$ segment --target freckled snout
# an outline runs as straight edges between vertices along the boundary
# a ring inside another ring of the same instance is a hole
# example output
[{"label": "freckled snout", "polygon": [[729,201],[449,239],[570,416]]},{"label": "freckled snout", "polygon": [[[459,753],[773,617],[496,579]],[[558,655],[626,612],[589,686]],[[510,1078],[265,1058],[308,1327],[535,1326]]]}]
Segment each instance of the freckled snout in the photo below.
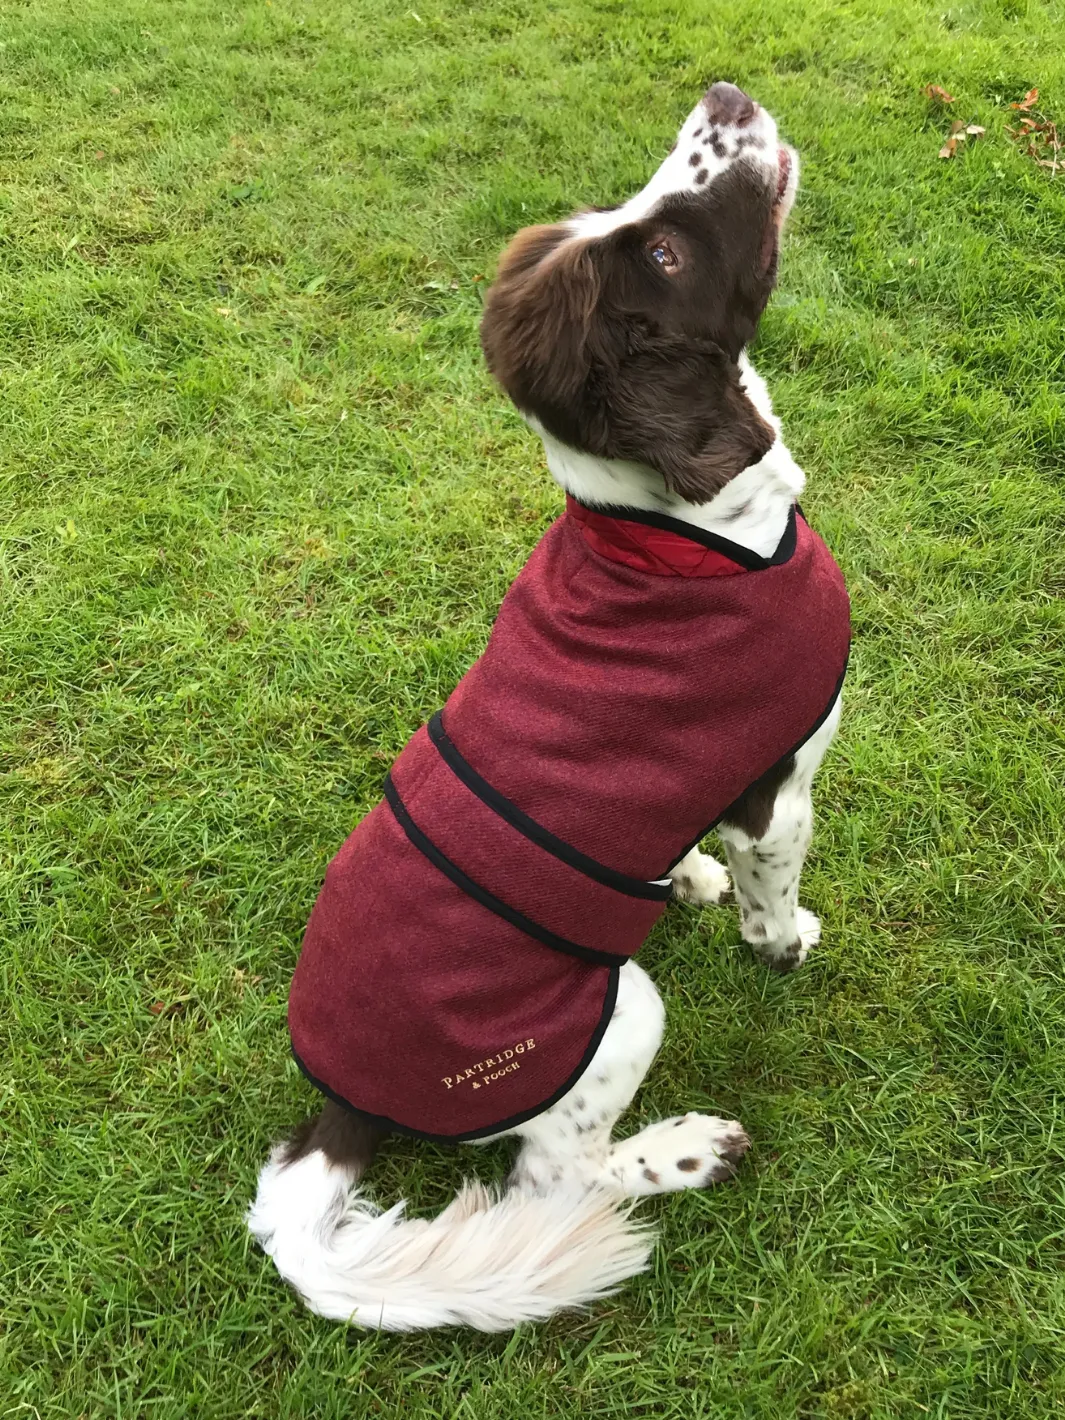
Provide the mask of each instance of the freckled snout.
[{"label": "freckled snout", "polygon": [[703,98],[703,105],[711,122],[724,127],[741,127],[749,123],[756,113],[757,107],[752,99],[737,86],[727,82],[721,81],[713,84]]}]

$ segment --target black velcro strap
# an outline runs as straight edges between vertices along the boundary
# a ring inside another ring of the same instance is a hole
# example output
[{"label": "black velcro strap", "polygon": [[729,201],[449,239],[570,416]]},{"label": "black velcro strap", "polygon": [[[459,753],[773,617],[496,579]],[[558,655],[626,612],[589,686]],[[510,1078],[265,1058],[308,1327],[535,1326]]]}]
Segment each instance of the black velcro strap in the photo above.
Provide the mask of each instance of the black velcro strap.
[{"label": "black velcro strap", "polygon": [[629,958],[623,955],[602,952],[568,941],[536,923],[517,910],[510,907],[473,880],[439,850],[414,822],[407,811],[389,774],[384,786],[385,797],[397,821],[412,844],[441,872],[471,898],[490,911],[548,947],[593,964],[615,967],[624,964]]},{"label": "black velcro strap", "polygon": [[462,755],[447,734],[442,722],[442,712],[438,711],[428,723],[428,735],[451,770],[481,801],[507,823],[561,861],[597,882],[627,896],[656,901],[667,901],[672,895],[672,882],[650,882],[621,873],[602,864],[573,847],[536,822],[479,775]]}]

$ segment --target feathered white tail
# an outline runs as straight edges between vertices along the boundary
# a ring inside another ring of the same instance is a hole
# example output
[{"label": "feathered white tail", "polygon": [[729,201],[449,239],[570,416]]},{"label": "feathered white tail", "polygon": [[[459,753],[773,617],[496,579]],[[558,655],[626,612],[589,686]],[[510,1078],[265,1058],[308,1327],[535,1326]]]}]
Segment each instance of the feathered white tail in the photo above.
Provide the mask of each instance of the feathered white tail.
[{"label": "feathered white tail", "polygon": [[486,1331],[500,1331],[588,1303],[615,1290],[623,1280],[645,1269],[653,1239],[649,1230],[632,1222],[627,1211],[605,1193],[564,1191],[540,1197],[510,1191],[497,1198],[480,1184],[467,1183],[452,1203],[433,1220],[405,1219],[402,1202],[383,1213],[350,1188],[350,1175],[317,1150],[287,1165],[279,1148],[263,1168],[247,1225],[283,1275],[317,1314],[367,1327],[399,1331],[460,1324]]}]

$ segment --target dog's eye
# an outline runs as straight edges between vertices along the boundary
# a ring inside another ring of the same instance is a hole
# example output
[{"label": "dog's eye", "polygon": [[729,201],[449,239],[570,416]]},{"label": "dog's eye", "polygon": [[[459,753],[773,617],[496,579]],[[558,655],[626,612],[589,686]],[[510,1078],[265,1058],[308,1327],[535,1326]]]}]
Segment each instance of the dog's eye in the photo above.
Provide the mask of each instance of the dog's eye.
[{"label": "dog's eye", "polygon": [[651,259],[665,269],[677,268],[678,260],[672,248],[664,242],[659,242],[650,251]]}]

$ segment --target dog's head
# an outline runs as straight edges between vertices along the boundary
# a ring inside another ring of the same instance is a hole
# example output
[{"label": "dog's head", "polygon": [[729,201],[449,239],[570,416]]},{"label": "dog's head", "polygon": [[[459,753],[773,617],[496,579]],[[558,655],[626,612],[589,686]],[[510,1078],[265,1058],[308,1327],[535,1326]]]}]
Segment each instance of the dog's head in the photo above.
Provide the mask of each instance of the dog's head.
[{"label": "dog's head", "polygon": [[480,335],[489,367],[519,409],[557,439],[587,453],[646,464],[658,471],[669,490],[692,502],[706,502],[744,468],[764,457],[776,436],[744,394],[736,361],[753,334],[775,283],[780,236],[797,188],[798,162],[795,152],[779,143],[774,119],[734,85],[716,82],[685,121],[670,154],[643,190],[620,207],[581,213],[563,223],[524,229],[510,243],[487,301]]}]

